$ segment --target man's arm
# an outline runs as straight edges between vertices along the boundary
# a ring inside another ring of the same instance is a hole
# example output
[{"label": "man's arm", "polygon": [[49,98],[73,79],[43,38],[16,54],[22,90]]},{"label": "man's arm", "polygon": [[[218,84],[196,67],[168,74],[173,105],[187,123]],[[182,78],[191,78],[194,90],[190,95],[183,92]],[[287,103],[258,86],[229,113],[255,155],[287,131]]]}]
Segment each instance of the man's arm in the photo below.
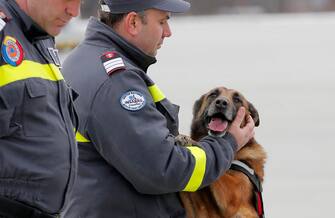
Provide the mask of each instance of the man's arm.
[{"label": "man's arm", "polygon": [[[139,192],[149,194],[157,194],[181,191],[183,190],[194,191],[214,181],[228,169],[230,165],[238,146],[233,136],[229,134],[223,138],[208,136],[200,140],[198,149],[192,149],[176,146],[175,139],[166,127],[166,119],[157,109],[147,88],[145,83],[137,73],[130,71],[123,71],[114,74],[100,89],[93,103],[92,108],[91,115],[88,122],[88,133],[94,145],[106,161],[120,172]],[[145,100],[145,105],[138,110],[133,111],[125,109],[120,101],[121,97],[129,91],[135,91],[141,94]]]}]

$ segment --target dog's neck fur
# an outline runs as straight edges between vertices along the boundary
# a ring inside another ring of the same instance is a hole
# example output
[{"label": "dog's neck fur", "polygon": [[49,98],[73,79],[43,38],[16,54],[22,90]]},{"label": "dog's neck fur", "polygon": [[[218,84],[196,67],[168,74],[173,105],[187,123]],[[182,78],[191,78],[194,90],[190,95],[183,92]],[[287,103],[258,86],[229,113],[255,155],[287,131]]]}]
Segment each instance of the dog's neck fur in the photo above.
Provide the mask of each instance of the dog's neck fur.
[{"label": "dog's neck fur", "polygon": [[[247,163],[255,172],[261,181],[262,182],[263,182],[264,176],[264,167],[266,156],[266,154],[264,150],[260,144],[259,145],[253,137],[243,148],[236,153],[235,159]],[[257,152],[254,151],[258,150],[257,151]]]}]

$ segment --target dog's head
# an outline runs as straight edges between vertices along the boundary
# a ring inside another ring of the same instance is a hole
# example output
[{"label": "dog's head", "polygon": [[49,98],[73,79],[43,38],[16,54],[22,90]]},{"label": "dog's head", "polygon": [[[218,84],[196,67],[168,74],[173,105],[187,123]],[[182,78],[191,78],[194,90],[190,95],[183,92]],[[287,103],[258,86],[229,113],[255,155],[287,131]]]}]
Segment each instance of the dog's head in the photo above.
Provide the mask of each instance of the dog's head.
[{"label": "dog's head", "polygon": [[[249,102],[245,98],[242,94],[237,91],[232,89],[228,89],[224,87],[218,87],[201,96],[201,98],[196,101],[193,108],[193,118],[191,130],[191,137],[196,140],[198,140],[202,137],[208,134],[220,136],[224,135],[228,129],[229,125],[231,124],[234,119],[239,108],[242,106],[246,108],[246,116],[250,114],[253,119],[255,123],[255,126],[259,126],[260,122],[258,113],[254,106]],[[245,121],[243,121],[242,126],[245,126]]]}]

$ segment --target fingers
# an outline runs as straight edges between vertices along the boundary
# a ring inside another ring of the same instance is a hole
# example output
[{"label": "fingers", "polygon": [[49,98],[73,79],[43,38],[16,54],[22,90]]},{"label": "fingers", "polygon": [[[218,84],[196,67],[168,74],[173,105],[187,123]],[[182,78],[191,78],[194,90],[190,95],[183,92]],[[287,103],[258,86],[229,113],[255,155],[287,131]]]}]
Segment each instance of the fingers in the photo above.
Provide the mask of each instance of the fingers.
[{"label": "fingers", "polygon": [[241,125],[244,119],[245,115],[246,112],[244,107],[240,107],[234,120],[232,124],[232,125],[240,127],[238,126],[242,126]]},{"label": "fingers", "polygon": [[[249,115],[248,114],[245,118],[246,110],[243,106],[238,111],[236,116],[231,126],[228,131],[234,136],[238,145],[238,150],[242,148],[245,144],[246,145],[249,140],[254,137],[255,133],[254,128],[255,128],[255,124],[251,116]],[[245,124],[242,128],[241,125],[244,120],[247,122]]]},{"label": "fingers", "polygon": [[246,121],[246,128],[254,129],[255,125],[253,118],[249,115],[248,114]]},{"label": "fingers", "polygon": [[242,129],[246,129],[245,130],[248,135],[247,134],[247,138],[252,139],[250,138],[254,137],[255,131],[254,132],[255,126],[255,124],[253,119],[249,114],[246,119],[246,124],[244,128]]},{"label": "fingers", "polygon": [[250,138],[254,137],[255,133],[255,124],[253,118],[249,115],[247,118],[246,124],[245,128],[247,128],[250,130],[246,132],[249,132],[250,134],[248,138],[252,139]]}]

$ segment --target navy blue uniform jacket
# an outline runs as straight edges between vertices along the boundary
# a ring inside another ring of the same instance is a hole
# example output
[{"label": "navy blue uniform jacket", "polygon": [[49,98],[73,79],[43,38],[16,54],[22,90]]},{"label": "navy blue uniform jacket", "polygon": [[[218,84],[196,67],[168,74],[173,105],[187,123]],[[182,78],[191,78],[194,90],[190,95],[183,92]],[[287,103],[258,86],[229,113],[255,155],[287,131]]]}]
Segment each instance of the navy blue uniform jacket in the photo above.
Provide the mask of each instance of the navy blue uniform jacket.
[{"label": "navy blue uniform jacket", "polygon": [[123,39],[109,27],[92,17],[88,25],[84,41],[68,56],[63,67],[64,75],[70,86],[78,92],[80,96],[76,102],[80,123],[77,138],[79,142],[79,174],[69,206],[64,215],[67,218],[156,218],[185,217],[185,213],[178,196],[179,191],[194,191],[211,183],[228,169],[234,156],[237,146],[233,137],[229,134],[224,138],[220,138],[208,136],[201,140],[198,147],[178,147],[175,142],[175,137],[178,133],[178,106],[172,104],[159,89],[146,73],[149,66],[156,62],[155,58],[146,55]]},{"label": "navy blue uniform jacket", "polygon": [[67,86],[59,69],[59,60],[53,37],[49,35],[43,30],[27,15],[23,12],[14,0],[0,0],[0,8],[1,18],[0,31],[1,52],[0,63],[0,196],[18,201],[51,214],[59,213],[67,202],[69,192],[74,183],[76,173],[78,152],[76,142],[73,122],[75,118],[72,101],[72,92]]}]

